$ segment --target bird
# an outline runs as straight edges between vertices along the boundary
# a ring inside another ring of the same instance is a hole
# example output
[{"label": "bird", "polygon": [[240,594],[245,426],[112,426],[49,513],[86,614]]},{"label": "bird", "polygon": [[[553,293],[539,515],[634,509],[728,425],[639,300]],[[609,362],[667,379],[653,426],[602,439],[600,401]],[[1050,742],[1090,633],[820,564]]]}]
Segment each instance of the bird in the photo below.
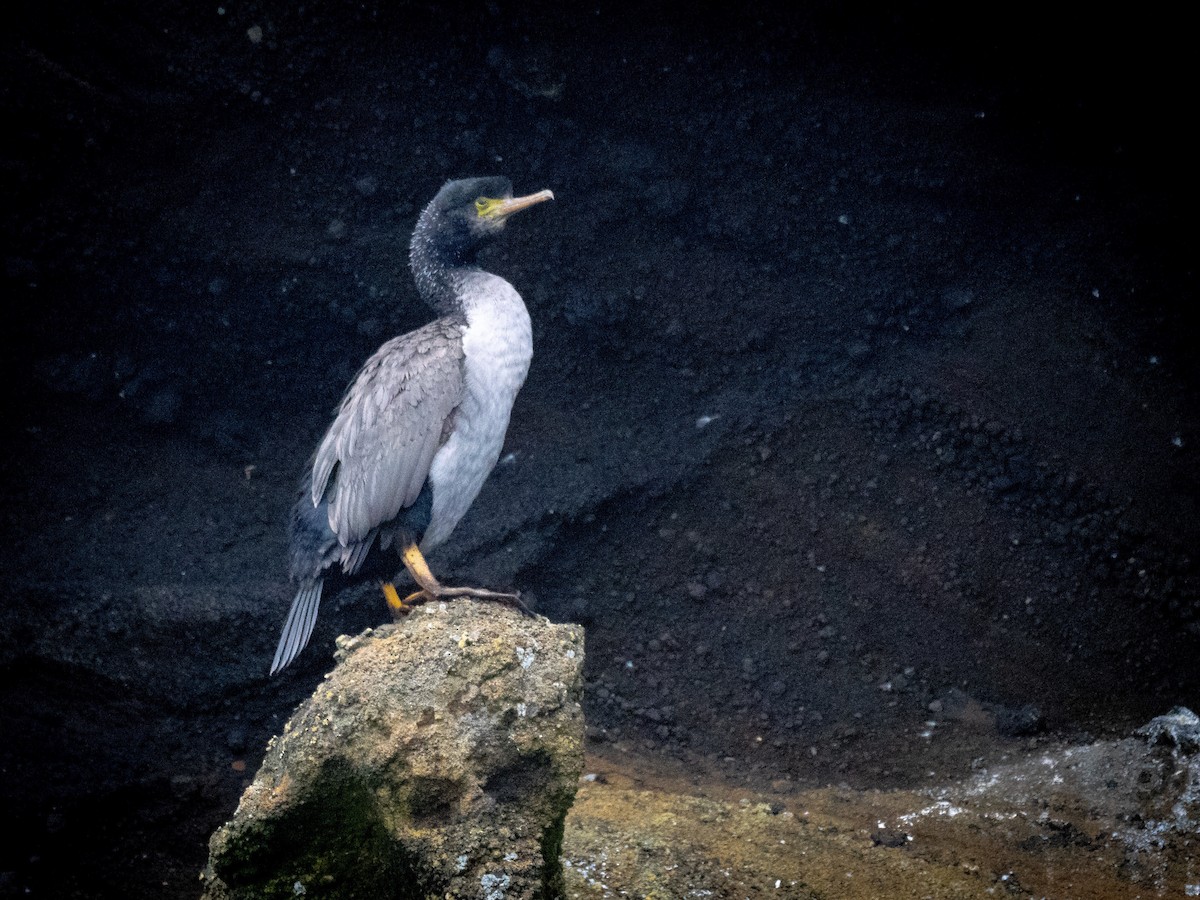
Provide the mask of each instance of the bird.
[{"label": "bird", "polygon": [[338,564],[345,575],[356,575],[374,547],[385,552],[394,546],[418,589],[402,600],[392,581],[382,583],[383,597],[396,620],[414,605],[436,598],[473,597],[509,603],[524,610],[518,594],[442,585],[429,569],[424,554],[445,541],[472,504],[499,457],[515,399],[526,378],[533,353],[530,315],[520,295],[508,281],[479,267],[478,250],[500,234],[512,215],[555,197],[550,189],[515,197],[508,177],[490,176],[450,180],[443,185],[418,218],[410,243],[409,264],[419,294],[438,316],[424,326],[384,342],[354,377],[301,479],[300,495],[291,512],[289,532],[289,576],[296,589],[269,672],[273,676],[291,663],[306,646],[312,634],[328,569]]}]

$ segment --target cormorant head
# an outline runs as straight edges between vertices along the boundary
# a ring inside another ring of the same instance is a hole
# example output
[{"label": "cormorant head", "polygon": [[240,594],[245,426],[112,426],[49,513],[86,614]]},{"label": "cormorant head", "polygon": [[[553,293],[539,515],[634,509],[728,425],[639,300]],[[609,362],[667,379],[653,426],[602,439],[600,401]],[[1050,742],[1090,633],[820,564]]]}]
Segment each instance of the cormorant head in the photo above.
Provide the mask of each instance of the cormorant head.
[{"label": "cormorant head", "polygon": [[473,261],[475,253],[487,240],[500,232],[510,215],[545,200],[553,199],[553,192],[545,190],[524,197],[513,197],[511,181],[504,177],[478,177],[448,181],[422,213],[413,236],[413,249],[415,254],[420,243],[425,245],[423,249],[444,264],[459,265]]}]

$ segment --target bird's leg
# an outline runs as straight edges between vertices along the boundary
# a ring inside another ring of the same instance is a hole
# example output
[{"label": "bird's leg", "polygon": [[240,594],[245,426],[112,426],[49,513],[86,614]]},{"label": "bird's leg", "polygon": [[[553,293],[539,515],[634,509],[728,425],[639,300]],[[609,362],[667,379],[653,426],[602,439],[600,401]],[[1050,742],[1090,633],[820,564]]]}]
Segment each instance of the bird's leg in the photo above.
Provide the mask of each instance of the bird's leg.
[{"label": "bird's leg", "polygon": [[508,593],[496,592],[480,588],[443,586],[434,576],[418,546],[414,541],[405,546],[401,552],[402,561],[420,589],[397,603],[399,608],[407,609],[406,604],[413,605],[435,599],[448,599],[464,596],[501,602],[513,606],[526,615],[533,616],[532,612],[521,602],[519,593]]},{"label": "bird's leg", "polygon": [[401,617],[410,611],[412,605],[406,605],[408,600],[413,600],[411,596],[405,600],[401,600],[393,583],[389,582],[384,582],[381,586],[385,601],[393,617],[394,621],[399,621]]}]

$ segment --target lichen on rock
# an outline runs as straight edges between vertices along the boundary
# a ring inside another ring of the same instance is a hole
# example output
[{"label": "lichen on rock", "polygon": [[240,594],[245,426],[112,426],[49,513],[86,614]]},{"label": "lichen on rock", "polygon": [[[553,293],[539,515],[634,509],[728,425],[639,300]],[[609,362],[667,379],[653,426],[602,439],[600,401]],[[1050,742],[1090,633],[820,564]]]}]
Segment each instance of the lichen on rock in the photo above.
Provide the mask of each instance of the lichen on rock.
[{"label": "lichen on rock", "polygon": [[479,898],[483,900],[551,899],[560,895],[562,827],[582,769],[584,722],[580,701],[584,640],[582,627],[526,618],[507,608],[461,600],[419,607],[403,621],[339,640],[338,665],[269,744],[263,764],[242,797],[234,817],[211,837],[204,897],[217,898]]}]

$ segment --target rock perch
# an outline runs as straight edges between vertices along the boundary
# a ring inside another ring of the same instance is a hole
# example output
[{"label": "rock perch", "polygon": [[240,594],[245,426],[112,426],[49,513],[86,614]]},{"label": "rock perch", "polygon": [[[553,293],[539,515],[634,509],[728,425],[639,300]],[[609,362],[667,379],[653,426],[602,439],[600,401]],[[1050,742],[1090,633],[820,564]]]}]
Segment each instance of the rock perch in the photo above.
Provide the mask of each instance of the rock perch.
[{"label": "rock perch", "polygon": [[206,900],[234,898],[478,898],[482,900],[550,900],[561,895],[560,853],[564,821],[582,770],[584,721],[580,703],[584,640],[582,627],[529,619],[507,609],[462,600],[421,606],[401,622],[338,640],[340,663],[269,744],[263,764],[241,799],[234,817],[213,835],[204,879]]}]

